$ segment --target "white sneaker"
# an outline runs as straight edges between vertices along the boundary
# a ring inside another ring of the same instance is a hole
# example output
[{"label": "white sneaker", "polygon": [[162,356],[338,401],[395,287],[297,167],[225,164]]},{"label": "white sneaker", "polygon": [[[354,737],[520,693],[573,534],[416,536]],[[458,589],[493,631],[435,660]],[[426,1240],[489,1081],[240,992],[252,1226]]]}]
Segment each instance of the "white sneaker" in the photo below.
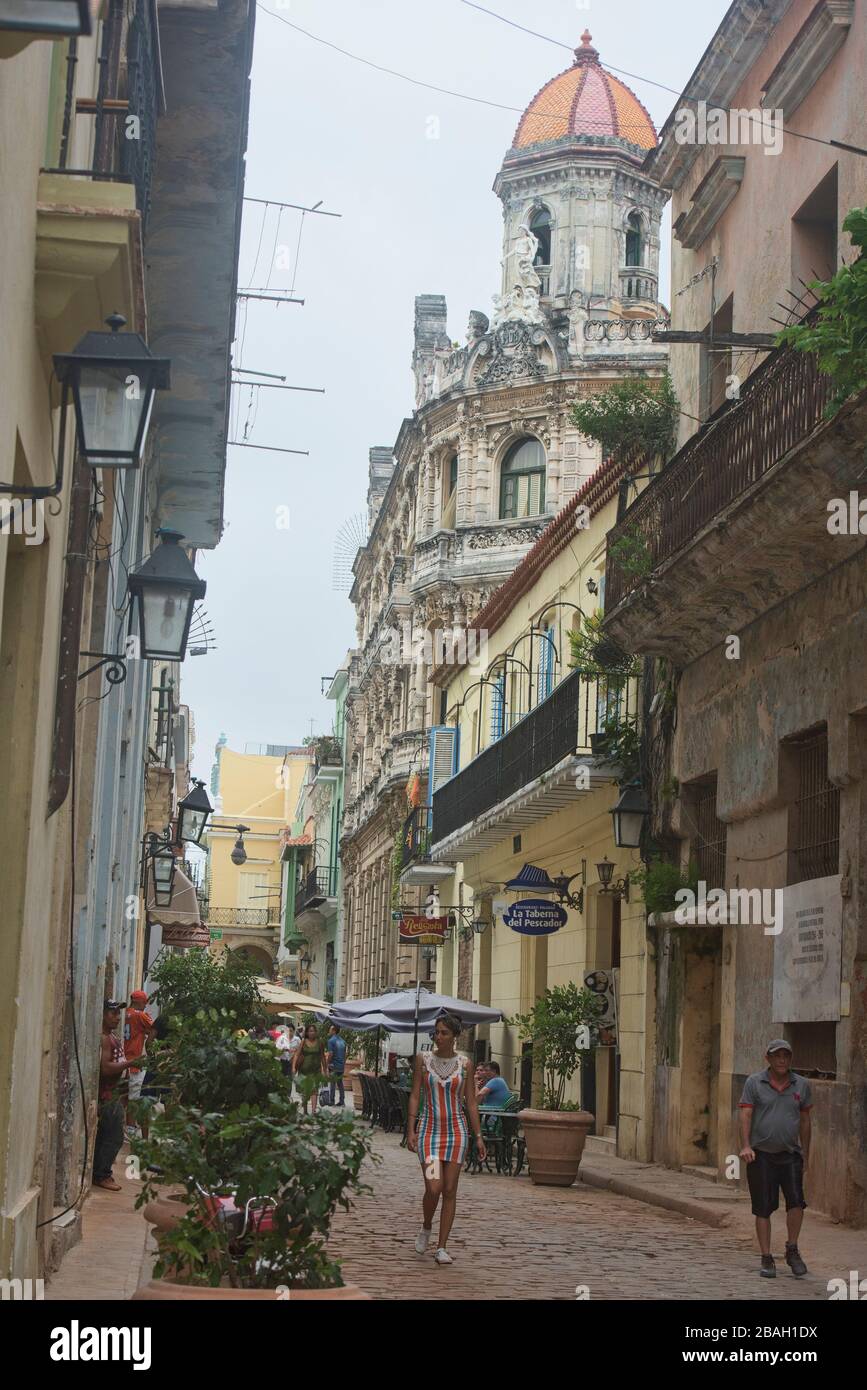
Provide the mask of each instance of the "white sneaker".
[{"label": "white sneaker", "polygon": [[426,1252],[432,1233],[433,1232],[422,1227],[417,1236],[415,1242],[415,1249],[417,1253],[422,1254]]},{"label": "white sneaker", "polygon": [[439,1248],[436,1252],[435,1259],[438,1264],[443,1265],[449,1265],[453,1263],[452,1257],[450,1256],[445,1248]]}]

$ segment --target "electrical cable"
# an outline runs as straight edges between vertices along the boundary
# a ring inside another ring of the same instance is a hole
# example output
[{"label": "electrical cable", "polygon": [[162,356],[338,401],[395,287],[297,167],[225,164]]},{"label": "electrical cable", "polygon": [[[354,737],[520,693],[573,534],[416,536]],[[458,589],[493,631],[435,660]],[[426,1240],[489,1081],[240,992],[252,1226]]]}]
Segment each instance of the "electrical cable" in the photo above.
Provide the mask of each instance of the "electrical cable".
[{"label": "electrical cable", "polygon": [[[257,8],[265,14],[310,39],[356,62],[415,86],[476,104],[523,115],[527,108],[519,107],[447,88],[413,77],[360,56],[307,30],[257,3]],[[805,134],[781,127],[784,133],[793,137],[842,149],[867,157],[867,151],[835,140]],[[614,72],[621,72],[633,79],[672,93],[685,101],[694,102],[705,100],[694,96],[686,97],[681,93],[654,80],[606,64],[601,66]],[[610,133],[610,122],[606,120],[584,122],[588,126],[599,126],[601,133]],[[534,110],[534,116],[562,119],[562,111],[549,112]],[[492,11],[484,10],[490,16],[519,29],[523,27]],[[570,49],[573,47],[528,30],[537,37]],[[763,128],[763,121],[760,117],[758,124]],[[756,118],[749,117],[751,126]],[[472,0],[462,0],[469,5]]]}]

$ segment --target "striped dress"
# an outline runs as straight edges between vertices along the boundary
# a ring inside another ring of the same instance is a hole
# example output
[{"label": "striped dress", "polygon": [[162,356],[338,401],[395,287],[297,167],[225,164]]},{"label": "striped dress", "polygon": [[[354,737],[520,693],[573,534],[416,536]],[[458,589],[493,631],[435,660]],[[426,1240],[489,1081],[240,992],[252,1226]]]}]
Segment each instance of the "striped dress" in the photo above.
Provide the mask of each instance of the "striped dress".
[{"label": "striped dress", "polygon": [[425,1167],[434,1160],[463,1163],[467,1153],[469,1134],[461,1103],[466,1069],[466,1058],[458,1054],[456,1067],[446,1079],[439,1076],[432,1066],[432,1053],[423,1052],[422,1092],[424,1100],[424,1110],[418,1130],[418,1157]]}]

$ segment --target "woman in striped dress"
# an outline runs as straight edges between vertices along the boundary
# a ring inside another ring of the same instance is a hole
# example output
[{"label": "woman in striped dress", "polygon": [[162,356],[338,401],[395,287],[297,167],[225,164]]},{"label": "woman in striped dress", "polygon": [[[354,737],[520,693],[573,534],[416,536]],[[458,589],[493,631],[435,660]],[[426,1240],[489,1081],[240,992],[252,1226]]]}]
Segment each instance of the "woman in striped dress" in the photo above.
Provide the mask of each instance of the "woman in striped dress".
[{"label": "woman in striped dress", "polygon": [[[425,1186],[423,1201],[423,1223],[415,1242],[415,1249],[421,1255],[427,1250],[437,1205],[442,1200],[436,1262],[445,1266],[453,1261],[446,1248],[455,1213],[457,1185],[468,1147],[469,1133],[463,1107],[467,1109],[481,1158],[485,1157],[474,1080],[473,1063],[455,1050],[455,1044],[462,1027],[461,1020],[443,1012],[434,1027],[434,1050],[417,1056],[415,1060],[413,1087],[409,1103],[408,1147],[417,1153],[421,1162]],[[416,1133],[415,1125],[422,1094],[425,1102],[424,1115]]]}]

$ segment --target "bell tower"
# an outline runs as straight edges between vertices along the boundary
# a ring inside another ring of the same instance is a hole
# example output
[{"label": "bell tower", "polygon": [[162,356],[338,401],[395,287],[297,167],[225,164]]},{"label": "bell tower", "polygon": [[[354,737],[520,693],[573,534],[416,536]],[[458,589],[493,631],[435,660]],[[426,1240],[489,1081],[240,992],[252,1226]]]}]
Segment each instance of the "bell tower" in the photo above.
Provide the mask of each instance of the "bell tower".
[{"label": "bell tower", "polygon": [[591,317],[659,318],[658,285],[661,215],[668,195],[641,170],[644,158],[658,140],[650,115],[632,91],[602,67],[589,32],[585,30],[571,67],[553,78],[536,94],[521,119],[493,187],[504,207],[502,298],[507,298],[516,284],[533,303],[534,291],[542,309],[549,313],[582,307]]}]

